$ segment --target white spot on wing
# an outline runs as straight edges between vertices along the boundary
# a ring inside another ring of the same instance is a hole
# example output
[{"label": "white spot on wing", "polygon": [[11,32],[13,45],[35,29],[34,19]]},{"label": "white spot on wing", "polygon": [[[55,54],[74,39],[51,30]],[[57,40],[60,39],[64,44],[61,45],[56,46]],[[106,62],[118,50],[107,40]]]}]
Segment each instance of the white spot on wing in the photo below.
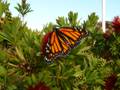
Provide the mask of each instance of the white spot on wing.
[{"label": "white spot on wing", "polygon": [[49,53],[50,52],[47,48],[46,52]]},{"label": "white spot on wing", "polygon": [[49,47],[50,46],[47,42],[47,46]]}]

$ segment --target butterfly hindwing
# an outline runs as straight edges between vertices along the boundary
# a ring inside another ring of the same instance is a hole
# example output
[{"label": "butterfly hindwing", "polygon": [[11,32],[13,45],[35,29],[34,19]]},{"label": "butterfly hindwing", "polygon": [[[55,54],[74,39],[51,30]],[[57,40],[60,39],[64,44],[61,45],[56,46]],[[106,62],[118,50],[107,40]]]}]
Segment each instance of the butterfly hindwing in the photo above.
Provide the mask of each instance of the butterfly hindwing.
[{"label": "butterfly hindwing", "polygon": [[46,46],[46,50],[45,54],[46,52],[45,59],[47,59],[47,61],[51,61],[56,58],[62,56],[64,49],[65,47],[65,51],[67,47],[65,46],[67,45],[65,45],[63,40],[58,38],[58,35],[54,32],[52,32],[50,37],[49,38],[49,39]]}]

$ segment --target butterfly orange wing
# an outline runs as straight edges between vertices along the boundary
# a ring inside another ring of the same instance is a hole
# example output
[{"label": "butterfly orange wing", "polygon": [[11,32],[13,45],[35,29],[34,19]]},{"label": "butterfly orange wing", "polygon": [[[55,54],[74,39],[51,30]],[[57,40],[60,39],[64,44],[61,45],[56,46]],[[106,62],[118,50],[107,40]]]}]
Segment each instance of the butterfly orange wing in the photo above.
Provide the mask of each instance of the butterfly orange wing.
[{"label": "butterfly orange wing", "polygon": [[82,37],[83,37],[88,33],[86,31],[82,30],[79,29],[79,30],[75,28],[67,27],[62,27],[64,28],[60,28],[60,30],[58,31],[60,31],[62,35],[60,36],[64,36],[62,37],[66,39],[65,40],[71,48],[77,46],[75,45],[79,44],[80,41]]},{"label": "butterfly orange wing", "polygon": [[46,45],[45,52],[45,58],[47,61],[51,61],[56,58],[59,57],[67,55],[70,51],[70,50],[79,44],[80,41],[83,36],[85,36],[86,32],[85,31],[81,31],[77,29],[69,27],[63,27],[61,28],[57,29],[59,30],[55,30],[52,32]]},{"label": "butterfly orange wing", "polygon": [[[50,37],[49,38],[49,39],[46,45],[45,52],[45,58],[47,61],[51,61],[56,58],[62,56],[63,56],[63,51],[65,55],[66,52],[66,55],[68,51],[69,53],[70,48],[68,46],[61,37],[60,37],[56,34],[57,33],[53,31]],[[59,37],[59,38],[58,39],[58,37]]]}]

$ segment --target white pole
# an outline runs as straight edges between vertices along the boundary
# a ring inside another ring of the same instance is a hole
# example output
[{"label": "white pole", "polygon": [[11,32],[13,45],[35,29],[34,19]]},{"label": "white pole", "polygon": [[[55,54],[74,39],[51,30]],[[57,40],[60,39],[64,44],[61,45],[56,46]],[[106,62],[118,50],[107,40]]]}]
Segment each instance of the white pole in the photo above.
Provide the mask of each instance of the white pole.
[{"label": "white pole", "polygon": [[105,23],[106,25],[105,21],[106,9],[105,11],[106,7],[106,0],[102,0],[102,29],[104,33],[106,30],[106,26]]}]

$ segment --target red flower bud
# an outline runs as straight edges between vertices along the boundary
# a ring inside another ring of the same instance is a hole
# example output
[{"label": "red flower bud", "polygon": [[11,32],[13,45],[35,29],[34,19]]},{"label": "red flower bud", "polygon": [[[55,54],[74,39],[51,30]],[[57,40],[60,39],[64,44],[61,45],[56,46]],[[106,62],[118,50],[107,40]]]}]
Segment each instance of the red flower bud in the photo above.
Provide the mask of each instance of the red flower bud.
[{"label": "red flower bud", "polygon": [[112,25],[114,29],[114,31],[120,33],[120,17],[118,16],[114,17],[114,18],[112,22]]},{"label": "red flower bud", "polygon": [[106,78],[105,83],[105,90],[112,90],[114,87],[117,80],[117,75],[115,74],[111,74],[110,76]]},{"label": "red flower bud", "polygon": [[45,86],[45,83],[39,82],[38,84],[33,87],[34,86],[30,86],[28,89],[29,90],[50,90],[50,86],[49,88],[46,84]]}]

